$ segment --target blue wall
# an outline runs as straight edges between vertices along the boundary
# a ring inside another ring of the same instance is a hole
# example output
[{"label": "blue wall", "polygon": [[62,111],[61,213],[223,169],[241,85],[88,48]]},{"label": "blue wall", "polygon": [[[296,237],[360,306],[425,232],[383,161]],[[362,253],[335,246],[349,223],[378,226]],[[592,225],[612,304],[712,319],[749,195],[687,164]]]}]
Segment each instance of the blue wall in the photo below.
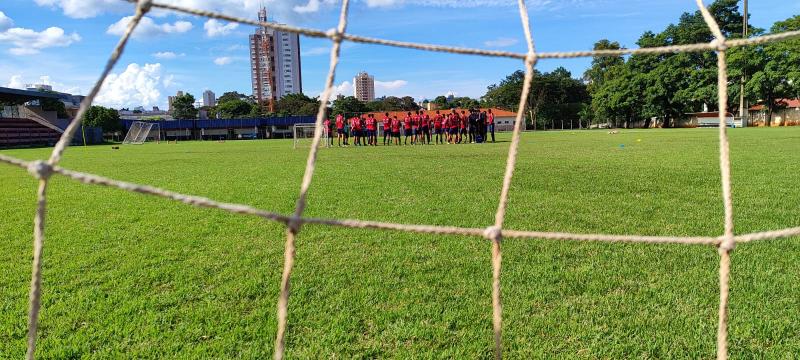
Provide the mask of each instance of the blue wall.
[{"label": "blue wall", "polygon": [[[226,128],[248,128],[270,126],[291,126],[298,123],[313,123],[317,120],[315,116],[292,116],[288,117],[256,118],[230,119],[191,120],[174,120],[170,121],[162,120],[153,122],[158,123],[162,130],[189,129],[203,129]],[[132,123],[138,120],[122,120],[126,129],[130,128]]]}]

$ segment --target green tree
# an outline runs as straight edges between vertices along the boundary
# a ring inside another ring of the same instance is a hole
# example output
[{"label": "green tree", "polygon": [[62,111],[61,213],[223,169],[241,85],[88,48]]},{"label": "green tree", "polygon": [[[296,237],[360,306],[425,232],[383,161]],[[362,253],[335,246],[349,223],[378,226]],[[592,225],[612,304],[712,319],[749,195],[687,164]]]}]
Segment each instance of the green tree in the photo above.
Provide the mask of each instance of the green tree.
[{"label": "green tree", "polygon": [[275,111],[280,114],[289,115],[304,115],[302,116],[314,115],[317,113],[319,106],[319,98],[312,98],[300,93],[291,93],[293,94],[288,94],[275,102]]},{"label": "green tree", "polygon": [[111,132],[124,130],[118,113],[116,110],[100,106],[92,105],[87,111],[83,120],[83,124],[88,127],[98,127],[102,128],[104,132]]},{"label": "green tree", "polygon": [[402,110],[405,111],[415,111],[420,109],[420,107],[412,97],[408,96],[403,96],[405,97],[400,98],[400,105]]},{"label": "green tree", "polygon": [[252,111],[258,107],[244,100],[240,99],[233,99],[220,104],[217,106],[217,110],[221,118],[231,119],[234,118],[239,118],[253,116]]},{"label": "green tree", "polygon": [[249,96],[234,91],[232,92],[226,92],[221,96],[217,99],[217,103],[220,104],[230,101],[235,100],[247,100]]},{"label": "green tree", "polygon": [[187,93],[183,95],[175,97],[173,101],[171,111],[173,118],[178,119],[196,119],[198,111],[194,106],[195,99],[193,95]]},{"label": "green tree", "polygon": [[349,96],[334,100],[332,106],[332,115],[344,114],[346,116],[351,116],[355,113],[361,113],[366,112],[369,110],[364,103],[352,96]]}]

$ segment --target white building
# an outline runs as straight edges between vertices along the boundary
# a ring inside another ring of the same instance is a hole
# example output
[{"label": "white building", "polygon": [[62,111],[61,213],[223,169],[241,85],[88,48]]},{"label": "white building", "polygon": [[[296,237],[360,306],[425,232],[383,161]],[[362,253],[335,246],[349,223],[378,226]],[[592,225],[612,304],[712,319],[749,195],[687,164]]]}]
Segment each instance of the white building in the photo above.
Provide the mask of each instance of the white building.
[{"label": "white building", "polygon": [[[302,85],[299,35],[261,27],[249,37],[250,43],[251,77],[253,94],[259,103],[266,104],[272,109],[275,101],[288,94],[295,93],[302,93]],[[267,22],[267,10],[263,8],[259,11],[258,18],[260,22]]]},{"label": "white building", "polygon": [[209,90],[205,90],[203,93],[203,106],[212,107],[216,105],[216,99],[215,94],[213,91]]},{"label": "white building", "polygon": [[375,98],[374,81],[374,77],[370,75],[364,71],[361,71],[353,80],[354,92],[354,96],[361,101],[366,102],[373,101]]}]

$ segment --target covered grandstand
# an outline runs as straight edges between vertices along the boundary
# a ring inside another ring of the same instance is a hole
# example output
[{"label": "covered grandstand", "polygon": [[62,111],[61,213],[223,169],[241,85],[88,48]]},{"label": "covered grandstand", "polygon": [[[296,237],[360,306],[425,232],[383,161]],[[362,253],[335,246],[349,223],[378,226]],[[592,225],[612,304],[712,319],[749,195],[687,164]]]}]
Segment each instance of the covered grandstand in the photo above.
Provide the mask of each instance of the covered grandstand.
[{"label": "covered grandstand", "polygon": [[[289,116],[283,117],[232,119],[190,120],[170,120],[152,121],[159,124],[161,133],[159,138],[169,140],[220,140],[245,139],[292,138],[292,125],[303,123],[314,123],[316,119],[312,116]],[[134,120],[122,120],[126,129],[130,129]],[[152,141],[158,134],[151,133],[147,138]]]},{"label": "covered grandstand", "polygon": [[[45,111],[39,106],[31,105],[46,99],[62,101],[63,94],[59,93],[30,90],[24,90],[0,87],[0,148],[28,147],[39,146],[53,146],[64,132],[64,128],[70,123],[71,119],[59,119],[55,111]],[[102,130],[88,127],[79,129],[80,134],[73,143],[81,144],[86,143],[96,143],[102,141]]]}]

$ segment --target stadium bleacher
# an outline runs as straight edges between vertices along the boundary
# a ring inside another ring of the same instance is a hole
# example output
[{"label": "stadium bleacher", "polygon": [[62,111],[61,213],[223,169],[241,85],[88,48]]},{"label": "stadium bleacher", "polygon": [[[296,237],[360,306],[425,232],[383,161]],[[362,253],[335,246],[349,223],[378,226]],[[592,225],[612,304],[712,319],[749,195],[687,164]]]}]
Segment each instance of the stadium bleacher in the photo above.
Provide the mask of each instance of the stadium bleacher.
[{"label": "stadium bleacher", "polygon": [[29,119],[17,118],[0,118],[0,148],[34,146],[52,146],[57,142],[61,134],[57,131]]}]

